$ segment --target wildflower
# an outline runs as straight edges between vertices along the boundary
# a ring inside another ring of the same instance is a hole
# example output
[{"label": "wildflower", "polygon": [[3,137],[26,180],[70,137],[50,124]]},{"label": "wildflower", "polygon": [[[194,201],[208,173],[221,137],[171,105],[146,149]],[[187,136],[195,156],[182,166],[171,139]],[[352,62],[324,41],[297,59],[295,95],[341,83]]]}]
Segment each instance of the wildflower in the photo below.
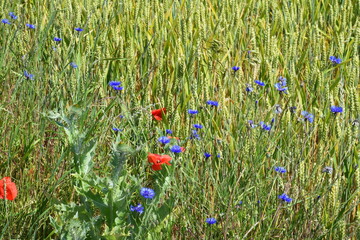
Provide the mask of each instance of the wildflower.
[{"label": "wildflower", "polygon": [[110,81],[109,83],[109,87],[110,85],[113,89],[118,91],[123,90],[123,87],[119,85],[123,84],[122,83],[121,81]]},{"label": "wildflower", "polygon": [[150,199],[154,198],[155,194],[154,190],[149,188],[141,188],[140,193],[144,198]]},{"label": "wildflower", "polygon": [[7,19],[3,19],[0,21],[4,24],[11,24],[9,20]]},{"label": "wildflower", "polygon": [[173,133],[172,130],[168,129],[166,129],[166,134],[172,134]]},{"label": "wildflower", "polygon": [[24,71],[24,75],[26,78],[27,79],[33,80],[34,79],[34,75],[29,73],[26,71]]},{"label": "wildflower", "polygon": [[278,114],[282,113],[282,109],[280,105],[278,104],[276,104],[275,107],[275,113]]},{"label": "wildflower", "polygon": [[155,120],[160,121],[162,120],[163,114],[167,113],[166,112],[166,108],[162,108],[160,109],[152,110],[151,113],[153,116]]},{"label": "wildflower", "polygon": [[163,137],[158,138],[158,141],[164,145],[168,143],[170,143],[170,139],[166,136],[161,136]]},{"label": "wildflower", "polygon": [[63,41],[62,40],[62,38],[54,37],[53,40],[57,42]]},{"label": "wildflower", "polygon": [[205,152],[204,155],[205,158],[207,159],[212,156],[210,153]]},{"label": "wildflower", "polygon": [[113,87],[117,87],[117,86],[121,85],[122,82],[118,81],[110,81],[109,84],[109,86]]},{"label": "wildflower", "polygon": [[277,172],[282,173],[286,173],[286,169],[283,167],[274,167],[274,170]]},{"label": "wildflower", "polygon": [[200,124],[194,124],[193,127],[197,129],[201,129],[204,127]]},{"label": "wildflower", "polygon": [[284,193],[280,195],[279,194],[278,198],[286,202],[290,203],[292,201],[292,197],[291,199],[287,194]]},{"label": "wildflower", "polygon": [[239,70],[241,68],[237,66],[233,66],[235,67],[232,67],[232,70],[235,72]]},{"label": "wildflower", "polygon": [[218,159],[219,158],[222,156],[219,154],[216,155]]},{"label": "wildflower", "polygon": [[286,78],[285,78],[281,76],[279,78],[279,82],[275,84],[275,88],[280,92],[281,92],[288,93],[286,92],[288,88],[286,87],[287,81],[286,83]]},{"label": "wildflower", "polygon": [[12,19],[16,20],[18,17],[13,13],[15,12],[10,12],[9,15]]},{"label": "wildflower", "polygon": [[148,161],[153,164],[152,167],[153,170],[157,171],[162,169],[161,165],[163,164],[172,165],[168,162],[172,159],[170,156],[166,155],[161,155],[149,153],[148,156]]},{"label": "wildflower", "polygon": [[198,111],[196,110],[188,109],[188,113],[192,115],[194,115],[198,113]]},{"label": "wildflower", "polygon": [[192,130],[192,135],[191,133],[190,139],[200,139],[200,137],[196,130]]},{"label": "wildflower", "polygon": [[31,24],[26,24],[27,27],[31,29],[35,29],[37,27],[35,25]]},{"label": "wildflower", "polygon": [[122,119],[125,117],[123,115],[119,115],[119,118]]},{"label": "wildflower", "polygon": [[76,63],[72,62],[71,61],[70,66],[75,69],[79,67],[78,66]]},{"label": "wildflower", "polygon": [[183,150],[180,146],[176,145],[175,145],[171,147],[170,150],[171,152],[178,153],[183,152]]},{"label": "wildflower", "polygon": [[323,173],[327,173],[331,174],[333,170],[333,169],[334,168],[327,166],[323,168],[322,171]]},{"label": "wildflower", "polygon": [[257,124],[256,126],[252,120],[248,120],[248,123],[251,128],[256,128],[257,126]]},{"label": "wildflower", "polygon": [[262,129],[268,131],[270,131],[272,126],[271,125],[267,125],[262,121],[259,123]]},{"label": "wildflower", "polygon": [[311,123],[313,123],[314,119],[314,115],[309,113],[310,112],[304,111],[303,112],[302,110],[301,115],[305,116],[304,117],[305,122],[306,120],[310,122]]},{"label": "wildflower", "polygon": [[130,209],[131,211],[135,211],[141,214],[142,212],[143,214],[144,208],[142,205],[143,204],[139,204],[136,206],[132,206],[131,204]]},{"label": "wildflower", "polygon": [[166,136],[170,139],[175,139],[179,141],[180,139],[178,137]]},{"label": "wildflower", "polygon": [[121,129],[113,127],[112,130],[116,132],[121,131],[123,131],[123,129]]},{"label": "wildflower", "polygon": [[14,200],[16,198],[18,191],[17,192],[16,184],[13,182],[12,182],[10,177],[4,177],[4,178],[0,180],[0,199]]},{"label": "wildflower", "polygon": [[330,108],[331,110],[334,114],[338,113],[342,113],[343,112],[343,108],[338,106],[331,106]]},{"label": "wildflower", "polygon": [[339,64],[343,61],[341,60],[343,59],[337,58],[334,56],[330,56],[329,59],[334,65]]},{"label": "wildflower", "polygon": [[253,88],[250,84],[246,84],[247,88],[246,86],[246,91],[249,92],[253,92],[254,89]]},{"label": "wildflower", "polygon": [[210,225],[217,223],[217,220],[214,218],[207,218],[206,220],[206,224],[207,223]]},{"label": "wildflower", "polygon": [[78,32],[82,32],[84,30],[81,28],[73,28]]},{"label": "wildflower", "polygon": [[217,107],[219,105],[217,101],[212,101],[210,100],[206,102],[208,105]]},{"label": "wildflower", "polygon": [[260,86],[265,86],[265,83],[258,80],[253,81]]}]

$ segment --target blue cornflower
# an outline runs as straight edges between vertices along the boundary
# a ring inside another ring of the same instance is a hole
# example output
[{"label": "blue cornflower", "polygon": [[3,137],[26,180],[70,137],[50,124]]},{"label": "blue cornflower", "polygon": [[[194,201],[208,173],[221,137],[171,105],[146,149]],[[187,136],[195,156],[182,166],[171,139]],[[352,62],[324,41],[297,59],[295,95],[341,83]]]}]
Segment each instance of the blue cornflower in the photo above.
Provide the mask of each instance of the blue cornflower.
[{"label": "blue cornflower", "polygon": [[198,111],[196,110],[188,109],[188,113],[192,115],[194,115],[198,113]]},{"label": "blue cornflower", "polygon": [[248,124],[249,124],[251,128],[256,128],[257,126],[257,124],[256,126],[252,120],[248,120]]},{"label": "blue cornflower", "polygon": [[166,136],[163,136],[159,138],[158,137],[158,141],[163,144],[166,145],[164,144],[170,143],[170,139]]},{"label": "blue cornflower", "polygon": [[262,121],[259,123],[262,129],[268,131],[270,131],[272,126],[271,125],[267,125]]},{"label": "blue cornflower", "polygon": [[292,197],[291,199],[287,194],[284,193],[280,195],[279,194],[278,198],[286,202],[290,203],[292,201]]},{"label": "blue cornflower", "polygon": [[34,79],[34,75],[29,73],[26,71],[24,71],[24,76],[28,79],[33,80]]},{"label": "blue cornflower", "polygon": [[246,84],[247,88],[246,86],[246,91],[249,92],[253,92],[254,89],[253,88],[250,84]]},{"label": "blue cornflower", "polygon": [[124,87],[120,86],[122,82],[118,81],[120,82],[116,81],[111,81],[109,82],[109,86],[110,86],[115,90],[123,90],[123,88]]},{"label": "blue cornflower", "polygon": [[182,150],[180,146],[176,145],[175,145],[171,147],[170,150],[171,152],[178,153],[182,152]]},{"label": "blue cornflower", "polygon": [[76,63],[72,62],[71,61],[70,66],[75,69],[79,67],[78,66]]},{"label": "blue cornflower", "polygon": [[274,170],[277,172],[282,173],[286,173],[286,169],[283,167],[274,167]]},{"label": "blue cornflower", "polygon": [[201,129],[204,127],[200,124],[194,124],[193,127],[197,129]]},{"label": "blue cornflower", "polygon": [[337,58],[334,56],[330,56],[329,58],[330,62],[331,60],[333,64],[339,64],[343,61],[341,60],[343,59]]},{"label": "blue cornflower", "polygon": [[131,204],[130,209],[131,211],[135,211],[141,214],[142,212],[143,214],[144,208],[142,205],[143,204],[139,204],[136,206],[132,206]]},{"label": "blue cornflower", "polygon": [[289,87],[286,87],[287,82],[286,78],[285,78],[281,76],[279,78],[279,82],[275,84],[275,88],[280,92],[288,93],[286,92],[288,88]]},{"label": "blue cornflower", "polygon": [[166,129],[166,134],[172,134],[173,133],[172,130],[168,129]]},{"label": "blue cornflower", "polygon": [[54,37],[53,40],[57,42],[63,41],[62,40],[62,38]]},{"label": "blue cornflower", "polygon": [[331,106],[330,108],[331,110],[334,114],[338,113],[342,113],[343,112],[343,108],[338,106]]},{"label": "blue cornflower", "polygon": [[37,27],[35,25],[31,24],[26,24],[27,27],[31,29],[35,29]]},{"label": "blue cornflower", "polygon": [[121,129],[113,127],[112,130],[116,132],[123,131],[123,129]]},{"label": "blue cornflower", "polygon": [[74,28],[76,31],[81,32],[84,30],[81,28]]},{"label": "blue cornflower", "polygon": [[217,223],[217,220],[214,218],[207,218],[206,220],[206,224],[207,223],[210,225]]},{"label": "blue cornflower", "polygon": [[155,194],[154,190],[149,188],[141,188],[140,193],[144,198],[150,199],[154,198]]},{"label": "blue cornflower", "polygon": [[239,70],[241,68],[237,66],[233,66],[235,67],[232,67],[232,70],[235,72]]},{"label": "blue cornflower", "polygon": [[204,155],[206,159],[212,156],[210,153],[205,152]]},{"label": "blue cornflower", "polygon": [[3,19],[0,21],[4,24],[11,24],[9,20],[7,19]]},{"label": "blue cornflower", "polygon": [[216,107],[220,104],[216,101],[214,101],[208,100],[206,103],[211,106],[214,106]]},{"label": "blue cornflower", "polygon": [[121,85],[122,82],[118,81],[120,82],[116,81],[110,81],[109,84],[109,86],[114,87]]},{"label": "blue cornflower", "polygon": [[305,122],[306,120],[310,122],[311,123],[313,123],[314,119],[314,115],[309,113],[310,112],[304,111],[303,112],[302,110],[301,115],[305,116],[304,117]]},{"label": "blue cornflower", "polygon": [[265,86],[265,83],[258,80],[253,81],[260,86]]},{"label": "blue cornflower", "polygon": [[196,130],[192,130],[192,135],[191,133],[190,139],[200,139],[200,137]]},{"label": "blue cornflower", "polygon": [[125,117],[123,115],[119,115],[119,118],[122,119]]},{"label": "blue cornflower", "polygon": [[10,12],[9,15],[11,18],[16,20],[18,17],[13,13],[15,12]]},{"label": "blue cornflower", "polygon": [[218,159],[219,158],[222,156],[219,154],[216,155]]}]

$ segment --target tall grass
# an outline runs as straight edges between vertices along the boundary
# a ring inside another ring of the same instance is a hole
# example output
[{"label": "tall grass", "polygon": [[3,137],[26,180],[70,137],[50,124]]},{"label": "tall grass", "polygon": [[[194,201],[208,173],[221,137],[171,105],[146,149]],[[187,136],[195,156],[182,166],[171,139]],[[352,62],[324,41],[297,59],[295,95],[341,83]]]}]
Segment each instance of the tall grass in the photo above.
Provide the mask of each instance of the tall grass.
[{"label": "tall grass", "polygon": [[[359,101],[359,0],[331,0],[325,1],[305,0],[283,1],[251,0],[157,1],[133,0],[113,1],[14,1],[0,1],[1,18],[9,18],[9,11],[19,16],[10,25],[0,24],[0,178],[10,176],[18,187],[19,195],[14,201],[0,201],[0,239],[55,239],[61,236],[61,206],[84,201],[74,187],[78,187],[75,144],[64,131],[72,126],[79,149],[96,142],[96,149],[91,156],[91,169],[97,176],[106,178],[113,167],[111,162],[118,146],[125,146],[132,154],[126,154],[121,186],[128,201],[125,208],[140,201],[138,191],[142,186],[155,187],[161,183],[165,184],[159,203],[168,199],[174,200],[169,214],[153,226],[148,215],[138,219],[143,228],[137,237],[142,239],[355,239],[359,237],[360,212],[359,195],[360,180],[358,139],[360,106]],[[177,155],[161,148],[156,139],[165,134],[165,129],[171,129],[186,151]],[[172,165],[158,172],[153,171],[147,161],[148,152],[173,156]],[[274,86],[280,76],[287,77],[288,94],[280,94]],[[270,132],[249,127],[248,120],[273,124]],[[162,121],[153,121],[150,111],[163,107],[168,109]],[[194,123],[205,126],[199,132],[201,139],[189,140]],[[107,84],[114,80],[123,81],[124,91],[114,92]],[[303,109],[315,115],[313,123],[301,120]],[[133,225],[123,225],[124,235],[112,235],[120,239],[132,233]],[[329,110],[332,105],[342,106],[345,112],[335,115]],[[285,192],[294,200],[284,204],[277,196]],[[215,217],[219,222],[211,226],[204,223],[207,217]],[[281,175],[274,170],[275,165],[285,167],[288,171]],[[35,76],[33,81],[22,76],[24,69]],[[330,56],[342,58],[342,64],[332,64]],[[209,107],[206,100],[219,101],[219,107]],[[197,109],[200,113],[191,118],[187,109]],[[327,166],[334,168],[332,174],[323,173],[322,169]],[[101,225],[98,230],[101,236],[109,226]],[[255,85],[256,78],[266,83],[264,87]],[[279,115],[274,112],[277,103],[283,110]],[[36,24],[36,29],[28,29],[24,23]],[[137,215],[126,208],[125,217]],[[255,91],[246,92],[247,84],[251,84]],[[204,158],[204,151],[213,154],[208,160]],[[62,38],[60,44],[53,41],[54,36]],[[122,132],[112,132],[112,127],[122,128]],[[76,62],[78,69],[70,67],[70,62]],[[83,32],[74,31],[75,26],[83,28]],[[241,67],[235,73],[232,69],[233,65]],[[148,208],[156,211],[156,204]],[[289,111],[295,105],[296,113]]]}]

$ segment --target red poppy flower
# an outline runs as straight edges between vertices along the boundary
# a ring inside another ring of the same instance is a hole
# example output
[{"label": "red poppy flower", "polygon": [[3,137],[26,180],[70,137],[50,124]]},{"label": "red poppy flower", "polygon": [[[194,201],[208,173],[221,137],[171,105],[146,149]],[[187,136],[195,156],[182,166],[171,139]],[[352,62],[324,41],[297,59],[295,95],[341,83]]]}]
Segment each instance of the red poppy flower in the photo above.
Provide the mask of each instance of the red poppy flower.
[{"label": "red poppy flower", "polygon": [[181,151],[181,152],[185,152],[186,149],[184,147],[180,147]]},{"label": "red poppy flower", "polygon": [[16,197],[18,192],[16,186],[14,182],[12,182],[10,177],[4,177],[4,178],[0,180],[0,199],[4,199],[5,198],[9,200],[14,200]]},{"label": "red poppy flower", "polygon": [[166,113],[166,108],[162,108],[160,109],[152,110],[151,114],[153,115],[154,119],[158,120],[159,121],[163,120],[162,119],[162,115]]},{"label": "red poppy flower", "polygon": [[168,162],[172,159],[170,156],[166,155],[161,155],[149,153],[148,156],[148,161],[153,164],[152,167],[153,170],[157,171],[162,169],[161,165],[163,164],[172,165]]}]

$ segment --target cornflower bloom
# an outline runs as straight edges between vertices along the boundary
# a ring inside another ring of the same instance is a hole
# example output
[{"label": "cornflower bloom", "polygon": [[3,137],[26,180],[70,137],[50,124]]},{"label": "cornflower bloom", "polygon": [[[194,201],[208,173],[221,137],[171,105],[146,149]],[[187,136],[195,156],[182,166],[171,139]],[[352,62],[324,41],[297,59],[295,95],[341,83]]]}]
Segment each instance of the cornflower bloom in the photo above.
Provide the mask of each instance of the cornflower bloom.
[{"label": "cornflower bloom", "polygon": [[265,83],[258,80],[253,81],[260,86],[265,86]]},{"label": "cornflower bloom", "polygon": [[206,103],[211,106],[217,107],[219,104],[217,101],[214,101],[208,100]]},{"label": "cornflower bloom", "polygon": [[143,204],[139,204],[136,206],[132,206],[131,204],[130,209],[131,211],[135,211],[141,214],[142,212],[143,214],[144,208],[142,205]]},{"label": "cornflower bloom", "polygon": [[313,123],[314,119],[314,115],[309,113],[310,112],[304,111],[302,111],[301,114],[302,115],[304,116],[304,120],[306,121],[310,121],[308,122]]},{"label": "cornflower bloom", "polygon": [[163,137],[158,138],[158,141],[164,145],[167,145],[165,144],[170,143],[170,139],[166,136],[161,136]]},{"label": "cornflower bloom", "polygon": [[286,173],[286,169],[283,167],[274,167],[274,170],[277,172],[282,173]]},{"label": "cornflower bloom", "polygon": [[205,152],[204,155],[205,158],[207,159],[212,156],[210,153]]},{"label": "cornflower bloom", "polygon": [[145,197],[143,198],[151,199],[155,197],[155,193],[153,189],[147,188],[141,188],[140,192],[141,196]]},{"label": "cornflower bloom", "polygon": [[53,40],[57,42],[63,41],[62,40],[62,38],[54,37]]},{"label": "cornflower bloom", "polygon": [[78,32],[82,32],[84,30],[81,28],[73,28]]},{"label": "cornflower bloom", "polygon": [[292,197],[291,199],[287,194],[284,193],[280,195],[279,194],[278,198],[286,202],[290,203],[292,201]]},{"label": "cornflower bloom", "polygon": [[180,146],[176,145],[175,145],[171,147],[170,150],[172,152],[177,153],[181,153],[183,151]]},{"label": "cornflower bloom", "polygon": [[1,21],[4,25],[7,24],[11,24],[9,20],[7,19],[2,19]]},{"label": "cornflower bloom", "polygon": [[197,129],[201,129],[204,127],[200,124],[194,124],[193,127]]},{"label": "cornflower bloom", "polygon": [[334,65],[339,64],[343,61],[341,60],[343,59],[337,58],[334,56],[330,56],[329,59]]},{"label": "cornflower bloom", "polygon": [[210,225],[217,223],[217,220],[214,218],[207,218],[206,220],[206,224],[207,223]]},{"label": "cornflower bloom", "polygon": [[35,25],[31,24],[26,24],[27,27],[31,29],[35,29],[37,27]]},{"label": "cornflower bloom", "polygon": [[237,66],[233,66],[235,67],[232,67],[232,70],[235,72],[239,70],[241,68]]},{"label": "cornflower bloom", "polygon": [[70,66],[75,69],[79,67],[78,66],[76,63],[72,62],[71,61]]},{"label": "cornflower bloom", "polygon": [[342,113],[343,112],[343,108],[338,106],[331,106],[330,108],[332,113],[333,112],[334,114],[338,113]]},{"label": "cornflower bloom", "polygon": [[188,109],[188,113],[192,115],[194,115],[198,113],[198,111],[196,110]]}]

